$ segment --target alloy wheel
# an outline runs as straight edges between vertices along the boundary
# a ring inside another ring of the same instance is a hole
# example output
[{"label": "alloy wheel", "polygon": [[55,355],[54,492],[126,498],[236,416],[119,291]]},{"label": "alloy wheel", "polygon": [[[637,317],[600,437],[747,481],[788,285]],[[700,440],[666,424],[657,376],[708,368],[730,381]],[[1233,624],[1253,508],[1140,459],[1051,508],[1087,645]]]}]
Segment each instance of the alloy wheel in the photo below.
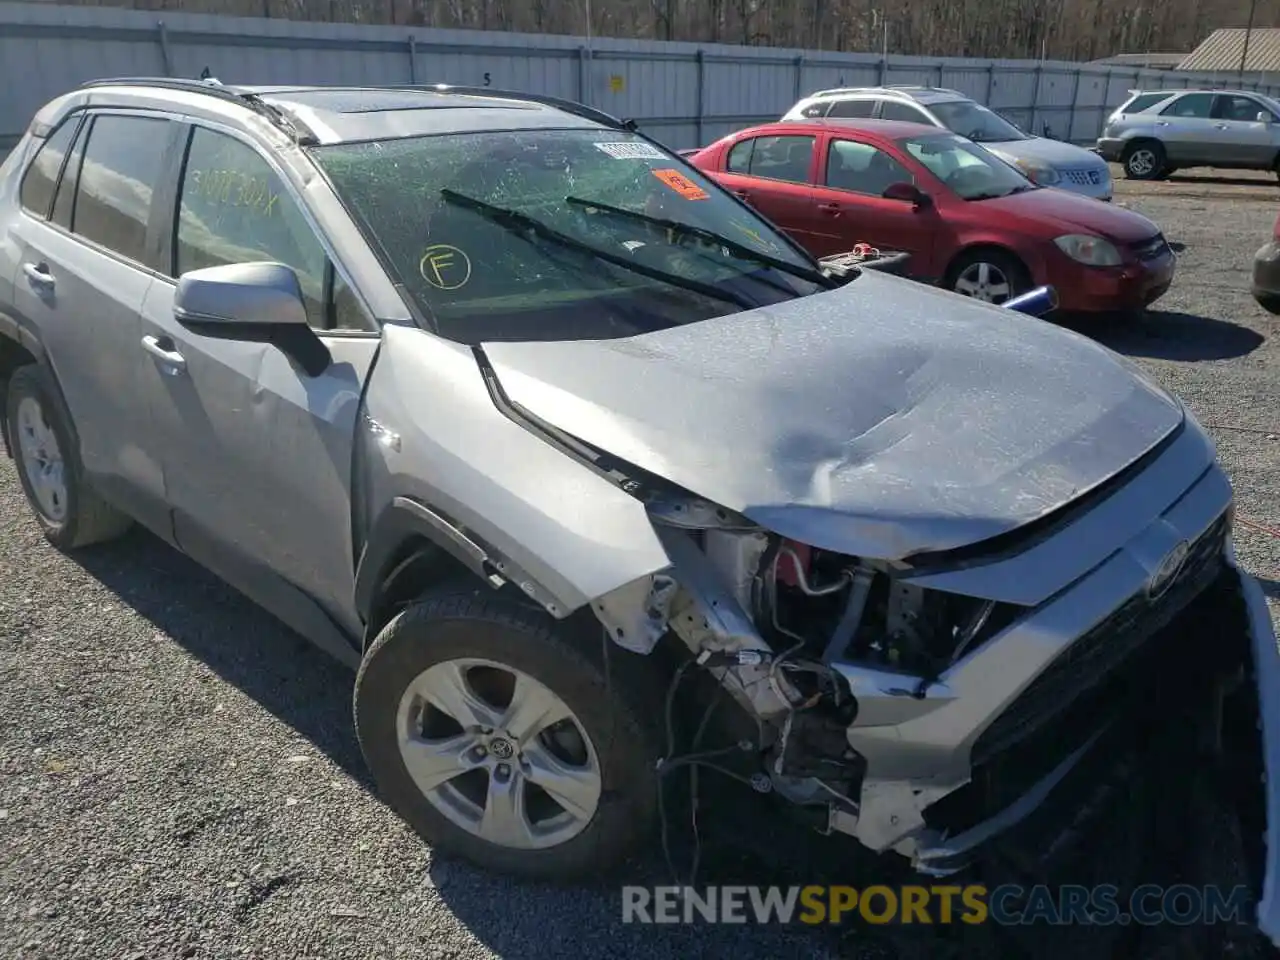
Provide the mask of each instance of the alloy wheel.
[{"label": "alloy wheel", "polygon": [[1136,177],[1147,177],[1153,175],[1156,169],[1157,159],[1154,151],[1148,148],[1138,148],[1131,153],[1127,161],[1127,166],[1130,173]]},{"label": "alloy wheel", "polygon": [[1012,285],[1008,277],[1000,267],[990,262],[980,261],[969,264],[957,277],[954,284],[955,292],[989,303],[999,304],[1008,299],[1013,293]]},{"label": "alloy wheel", "polygon": [[48,520],[54,523],[61,523],[66,519],[68,493],[65,475],[65,464],[57,437],[47,420],[42,405],[30,396],[21,398],[15,415],[16,437],[24,471],[39,508]]},{"label": "alloy wheel", "polygon": [[498,846],[515,849],[542,849],[563,844],[583,831],[595,815],[600,800],[602,780],[598,756],[583,727],[566,703],[541,682],[514,668],[483,659],[459,659],[438,663],[417,676],[404,692],[397,714],[398,745],[406,770],[425,798],[442,814],[467,832]]}]

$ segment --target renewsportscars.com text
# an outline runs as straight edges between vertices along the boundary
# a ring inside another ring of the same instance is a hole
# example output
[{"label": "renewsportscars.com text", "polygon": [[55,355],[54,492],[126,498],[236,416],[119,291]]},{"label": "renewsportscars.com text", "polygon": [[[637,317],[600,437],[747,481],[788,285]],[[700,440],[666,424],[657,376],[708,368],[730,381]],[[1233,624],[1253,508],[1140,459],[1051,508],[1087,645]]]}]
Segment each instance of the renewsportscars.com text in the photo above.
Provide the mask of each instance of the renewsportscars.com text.
[{"label": "renewsportscars.com text", "polygon": [[860,921],[872,924],[1128,925],[1252,923],[1250,890],[1242,886],[1234,888],[1144,885],[1125,895],[1116,886],[1001,886],[989,889],[982,885],[830,886],[813,885],[800,887],[722,886],[695,887],[622,887],[622,919],[624,923],[831,924]]}]

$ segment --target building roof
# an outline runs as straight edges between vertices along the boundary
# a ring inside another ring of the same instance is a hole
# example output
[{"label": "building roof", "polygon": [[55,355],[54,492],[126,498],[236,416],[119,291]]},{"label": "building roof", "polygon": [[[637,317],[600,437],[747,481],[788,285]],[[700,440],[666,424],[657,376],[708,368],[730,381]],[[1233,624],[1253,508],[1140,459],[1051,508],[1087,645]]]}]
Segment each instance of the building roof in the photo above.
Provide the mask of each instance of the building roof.
[{"label": "building roof", "polygon": [[1237,71],[1241,69],[1241,58],[1245,51],[1245,36],[1249,33],[1247,60],[1243,68],[1245,72],[1261,73],[1280,72],[1280,29],[1270,28],[1254,28],[1251,32],[1241,28],[1226,28],[1216,30],[1177,66],[1181,71]]},{"label": "building roof", "polygon": [[1090,61],[1091,64],[1105,66],[1118,66],[1173,70],[1177,68],[1188,55],[1184,52],[1151,52],[1147,53],[1125,53]]}]

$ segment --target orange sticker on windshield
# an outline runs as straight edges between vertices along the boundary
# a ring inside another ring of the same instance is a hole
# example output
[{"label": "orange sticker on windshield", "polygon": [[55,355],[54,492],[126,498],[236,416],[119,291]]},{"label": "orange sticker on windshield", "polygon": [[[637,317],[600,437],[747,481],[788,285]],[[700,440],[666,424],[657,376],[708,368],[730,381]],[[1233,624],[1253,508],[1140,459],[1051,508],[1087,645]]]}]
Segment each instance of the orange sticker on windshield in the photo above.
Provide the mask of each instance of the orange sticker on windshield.
[{"label": "orange sticker on windshield", "polygon": [[671,189],[687,200],[704,200],[709,198],[709,194],[688,178],[674,169],[655,169],[650,172]]}]

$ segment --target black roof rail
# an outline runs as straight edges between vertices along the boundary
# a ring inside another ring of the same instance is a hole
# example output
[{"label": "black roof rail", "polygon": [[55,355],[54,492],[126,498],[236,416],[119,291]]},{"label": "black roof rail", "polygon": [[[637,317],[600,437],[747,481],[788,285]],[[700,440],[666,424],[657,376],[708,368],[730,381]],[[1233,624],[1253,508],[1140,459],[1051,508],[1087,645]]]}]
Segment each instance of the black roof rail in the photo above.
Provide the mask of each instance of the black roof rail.
[{"label": "black roof rail", "polygon": [[633,120],[623,120],[597,109],[575,101],[544,95],[487,87],[464,86],[445,83],[410,83],[393,85],[397,88],[407,88],[469,96],[492,97],[534,103],[559,109],[565,112],[615,128],[633,131],[636,125]]},{"label": "black roof rail", "polygon": [[255,93],[233,85],[225,85],[211,78],[197,79],[166,77],[119,77],[88,81],[80,85],[81,89],[123,85],[148,87],[202,94],[246,106],[267,119],[290,135],[300,145],[312,145],[319,142],[315,135],[302,121],[286,113],[274,105],[267,103]]}]

